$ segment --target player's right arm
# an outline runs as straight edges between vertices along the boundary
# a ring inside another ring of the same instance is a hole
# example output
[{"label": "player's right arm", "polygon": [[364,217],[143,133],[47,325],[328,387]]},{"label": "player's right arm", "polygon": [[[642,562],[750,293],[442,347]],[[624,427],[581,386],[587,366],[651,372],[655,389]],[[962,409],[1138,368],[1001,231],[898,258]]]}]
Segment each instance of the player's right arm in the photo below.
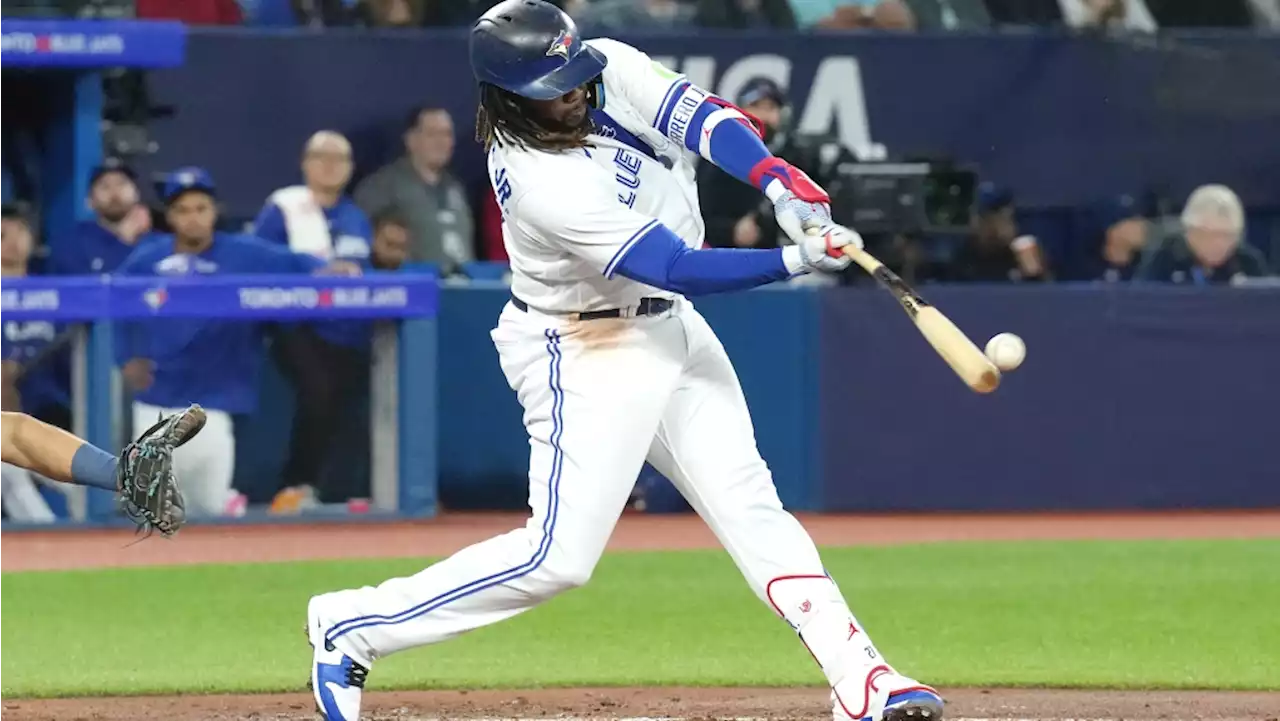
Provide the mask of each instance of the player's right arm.
[{"label": "player's right arm", "polygon": [[823,235],[808,238],[802,243],[780,249],[751,249],[729,248],[691,249],[669,227],[618,202],[611,186],[591,182],[589,177],[566,186],[563,180],[554,189],[543,187],[529,191],[521,197],[511,217],[535,235],[594,265],[607,279],[619,276],[689,297],[752,288],[785,279],[808,270],[838,265],[843,256],[841,246],[862,243],[857,234],[838,226],[830,226]]}]

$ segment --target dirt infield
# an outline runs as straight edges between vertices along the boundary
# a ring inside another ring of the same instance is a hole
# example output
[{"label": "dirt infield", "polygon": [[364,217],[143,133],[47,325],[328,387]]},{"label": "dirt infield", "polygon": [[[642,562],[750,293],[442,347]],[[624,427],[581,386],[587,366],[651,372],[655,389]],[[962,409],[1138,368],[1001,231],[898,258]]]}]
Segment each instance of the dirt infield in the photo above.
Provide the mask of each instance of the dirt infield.
[{"label": "dirt infield", "polygon": [[[191,527],[176,540],[131,544],[131,534],[121,531],[42,531],[5,534],[1,547],[5,571],[144,565],[443,555],[521,524],[524,517],[508,514],[452,515],[417,523],[253,526],[241,525]],[[629,720],[634,719],[830,719],[826,693],[812,688],[764,689],[639,688],[635,689],[556,689],[493,692],[370,692],[366,719],[405,721],[457,718],[511,721],[536,718]],[[1280,537],[1280,512],[1068,515],[801,516],[820,546],[832,546],[937,541],[1108,538],[1237,538]],[[949,719],[1076,719],[1280,721],[1280,693],[1179,692],[947,689]],[[235,696],[100,698],[3,701],[4,719],[36,721],[291,721],[316,719],[309,693]],[[613,550],[646,550],[714,547],[717,541],[695,517],[627,515],[610,543]]]}]

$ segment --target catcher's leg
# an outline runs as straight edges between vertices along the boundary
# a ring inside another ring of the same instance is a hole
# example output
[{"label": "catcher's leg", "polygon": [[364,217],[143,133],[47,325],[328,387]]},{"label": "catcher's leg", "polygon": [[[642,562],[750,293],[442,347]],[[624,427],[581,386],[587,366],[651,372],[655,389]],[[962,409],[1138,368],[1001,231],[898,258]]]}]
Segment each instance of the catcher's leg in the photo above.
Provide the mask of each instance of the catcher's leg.
[{"label": "catcher's leg", "polygon": [[0,421],[3,432],[2,461],[36,472],[50,479],[116,491],[116,477],[117,458],[68,432],[23,413],[4,412]]},{"label": "catcher's leg", "polygon": [[814,543],[798,521],[781,505],[769,470],[757,451],[751,419],[736,375],[718,339],[696,312],[681,314],[689,330],[690,364],[664,415],[649,461],[676,485],[719,537],[757,595],[794,628],[833,686],[833,706],[837,718],[896,719],[911,712],[922,718],[941,718],[942,703],[936,692],[894,672],[877,650],[823,566]]}]

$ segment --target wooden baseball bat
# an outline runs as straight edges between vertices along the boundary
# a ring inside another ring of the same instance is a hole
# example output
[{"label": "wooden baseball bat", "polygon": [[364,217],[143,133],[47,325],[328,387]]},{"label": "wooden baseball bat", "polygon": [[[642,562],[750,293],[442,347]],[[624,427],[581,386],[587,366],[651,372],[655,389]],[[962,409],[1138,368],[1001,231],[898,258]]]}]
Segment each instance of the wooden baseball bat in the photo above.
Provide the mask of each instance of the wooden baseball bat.
[{"label": "wooden baseball bat", "polygon": [[894,295],[923,336],[950,367],[974,392],[989,393],[998,388],[1001,378],[1000,372],[977,346],[948,318],[924,299],[902,279],[865,250],[851,246],[843,246],[843,252]]}]

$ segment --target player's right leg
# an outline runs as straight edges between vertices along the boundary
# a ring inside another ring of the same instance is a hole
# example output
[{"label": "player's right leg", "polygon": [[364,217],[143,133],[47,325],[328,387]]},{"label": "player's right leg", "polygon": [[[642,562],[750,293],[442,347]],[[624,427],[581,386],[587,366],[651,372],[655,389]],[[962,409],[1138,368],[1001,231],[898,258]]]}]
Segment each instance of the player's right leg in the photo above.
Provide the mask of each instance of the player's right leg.
[{"label": "player's right leg", "polygon": [[530,437],[529,504],[533,513],[524,527],[467,548],[413,576],[389,580],[379,585],[315,596],[308,606],[308,633],[314,649],[313,688],[317,703],[330,721],[350,721],[357,718],[365,675],[371,662],[390,653],[443,640],[516,615],[588,580],[626,503],[683,360],[683,329],[670,319],[600,320],[574,324],[562,332],[538,317],[508,307],[494,335],[502,367],[524,410],[524,423]]},{"label": "player's right leg", "polygon": [[720,343],[700,315],[691,310],[681,315],[688,330],[690,361],[680,385],[664,415],[649,461],[681,491],[720,539],[757,595],[794,629],[832,685],[833,718],[843,721],[903,721],[907,719],[941,719],[943,703],[936,691],[896,672],[884,659],[826,571],[814,543],[797,519],[782,507],[769,470],[758,451],[746,402],[731,364]]}]

